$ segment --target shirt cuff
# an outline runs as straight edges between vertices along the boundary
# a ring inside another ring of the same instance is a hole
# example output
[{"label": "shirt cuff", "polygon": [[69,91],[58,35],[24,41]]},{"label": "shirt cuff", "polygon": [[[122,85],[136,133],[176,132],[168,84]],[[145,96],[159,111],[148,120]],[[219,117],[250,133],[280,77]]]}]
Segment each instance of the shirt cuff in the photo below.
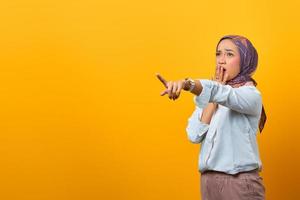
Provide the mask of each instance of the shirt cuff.
[{"label": "shirt cuff", "polygon": [[204,123],[200,121],[199,122],[196,128],[197,128],[198,132],[198,136],[200,136],[200,137],[207,132],[209,128],[209,124]]},{"label": "shirt cuff", "polygon": [[196,94],[194,97],[194,103],[200,108],[205,108],[209,102],[211,96],[211,92],[213,87],[212,81],[209,80],[199,79],[200,83],[201,83],[202,87],[203,88],[201,92],[198,96]]},{"label": "shirt cuff", "polygon": [[202,122],[199,119],[195,120],[192,124],[192,126],[191,126],[193,130],[191,131],[194,133],[198,133],[196,134],[200,137],[207,132],[209,128],[209,124],[207,124],[203,122]]}]

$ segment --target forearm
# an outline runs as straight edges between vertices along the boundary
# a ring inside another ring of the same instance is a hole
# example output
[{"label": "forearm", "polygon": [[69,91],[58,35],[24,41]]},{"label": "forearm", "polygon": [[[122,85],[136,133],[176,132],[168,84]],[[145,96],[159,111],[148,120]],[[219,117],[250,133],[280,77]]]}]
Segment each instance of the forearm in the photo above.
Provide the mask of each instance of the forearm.
[{"label": "forearm", "polygon": [[[201,116],[199,116],[199,120],[202,122],[207,123],[205,124],[210,124],[211,119],[217,107],[217,104],[215,103],[209,103],[204,109]],[[199,95],[200,95],[203,89],[203,87],[200,81],[199,80],[195,80],[195,86],[191,92],[192,93],[198,96]]]},{"label": "forearm", "polygon": [[198,96],[199,95],[201,94],[203,87],[200,81],[199,80],[195,80],[195,86],[191,92],[192,93]]},{"label": "forearm", "polygon": [[215,103],[208,103],[208,105],[204,108],[201,116],[199,116],[199,120],[204,123],[209,124],[210,124],[210,122],[214,113],[215,112],[217,108],[217,104]]}]

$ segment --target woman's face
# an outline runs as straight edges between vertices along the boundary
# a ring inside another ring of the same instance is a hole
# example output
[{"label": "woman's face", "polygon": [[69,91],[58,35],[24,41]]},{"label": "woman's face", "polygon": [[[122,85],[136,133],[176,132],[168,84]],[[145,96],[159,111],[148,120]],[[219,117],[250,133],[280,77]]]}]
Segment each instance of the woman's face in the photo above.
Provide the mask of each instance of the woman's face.
[{"label": "woman's face", "polygon": [[232,79],[237,76],[240,72],[240,57],[239,52],[237,46],[233,43],[231,39],[223,39],[219,44],[217,49],[216,56],[216,61],[217,67],[223,67],[224,71],[224,75],[227,74],[228,76],[227,81],[231,80]]}]

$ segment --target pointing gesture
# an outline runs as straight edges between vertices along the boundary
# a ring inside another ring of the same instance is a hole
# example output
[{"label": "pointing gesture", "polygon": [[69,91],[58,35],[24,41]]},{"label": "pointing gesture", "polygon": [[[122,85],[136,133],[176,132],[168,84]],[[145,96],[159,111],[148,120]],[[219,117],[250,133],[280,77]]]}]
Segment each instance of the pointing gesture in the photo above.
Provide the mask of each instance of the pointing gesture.
[{"label": "pointing gesture", "polygon": [[159,80],[163,83],[166,88],[168,87],[168,83],[167,82],[161,75],[157,73],[156,75]]},{"label": "pointing gesture", "polygon": [[159,95],[164,96],[166,94],[168,94],[169,99],[173,99],[174,100],[178,98],[179,98],[181,90],[184,89],[184,90],[188,90],[185,85],[185,80],[171,81],[166,81],[161,75],[157,73],[156,75],[158,79],[162,82],[165,88],[167,88]]}]

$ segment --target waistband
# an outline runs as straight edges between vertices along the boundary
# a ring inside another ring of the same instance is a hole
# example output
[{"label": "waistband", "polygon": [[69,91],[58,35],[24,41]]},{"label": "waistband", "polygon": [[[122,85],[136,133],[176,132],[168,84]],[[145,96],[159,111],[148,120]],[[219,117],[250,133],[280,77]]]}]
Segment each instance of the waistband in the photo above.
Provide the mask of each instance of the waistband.
[{"label": "waistband", "polygon": [[224,176],[235,176],[233,177],[248,175],[259,174],[259,170],[258,168],[253,170],[247,171],[245,171],[239,172],[235,174],[229,174],[224,172],[212,170],[207,170],[200,174],[203,175],[209,175]]}]

